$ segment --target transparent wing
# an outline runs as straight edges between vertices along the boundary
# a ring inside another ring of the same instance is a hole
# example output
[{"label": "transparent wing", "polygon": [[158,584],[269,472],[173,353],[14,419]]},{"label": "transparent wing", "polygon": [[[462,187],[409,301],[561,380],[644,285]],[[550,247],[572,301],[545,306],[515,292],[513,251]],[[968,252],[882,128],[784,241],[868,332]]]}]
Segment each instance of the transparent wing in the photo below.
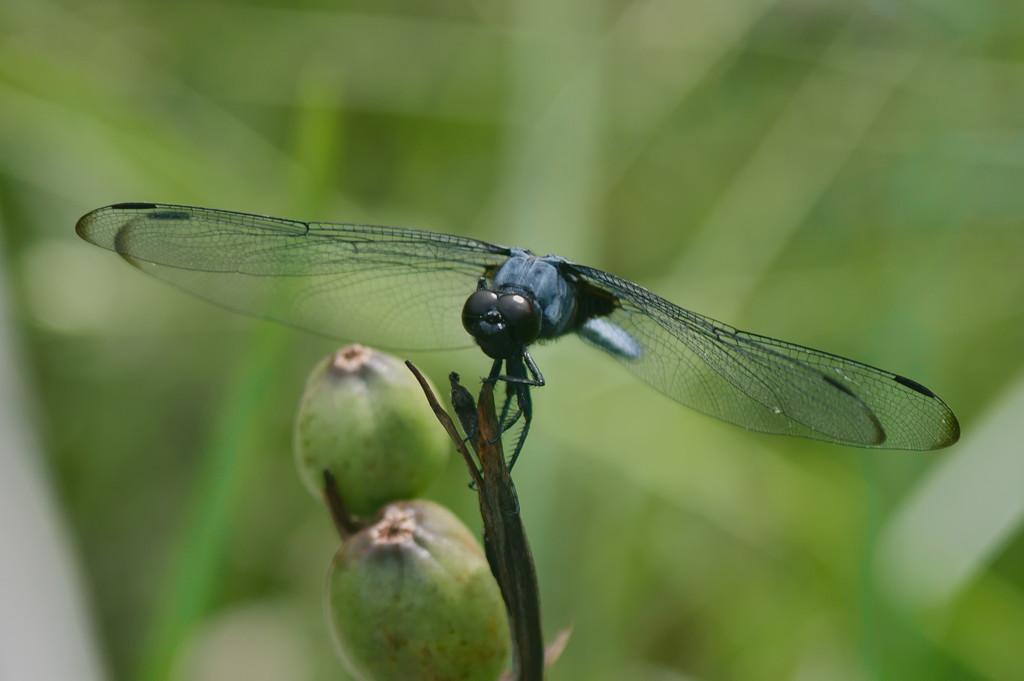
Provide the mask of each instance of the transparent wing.
[{"label": "transparent wing", "polygon": [[645,289],[620,278],[592,268],[571,265],[580,276],[594,286],[612,293],[620,304],[606,320],[629,336],[605,343],[581,333],[584,339],[610,353],[659,391],[685,405],[712,416],[757,431],[798,436],[861,447],[920,450],[935,449],[953,444],[959,437],[959,425],[953,413],[942,400],[925,387],[904,377],[835,355],[743,331],[676,306]]},{"label": "transparent wing", "polygon": [[507,259],[508,248],[447,234],[376,226],[305,222],[194,207],[159,204],[120,204],[95,210],[80,219],[75,229],[83,239],[116,252],[140,269],[227,308],[341,339],[392,349],[431,349],[470,346],[472,341],[461,325],[461,308],[481,276]]}]

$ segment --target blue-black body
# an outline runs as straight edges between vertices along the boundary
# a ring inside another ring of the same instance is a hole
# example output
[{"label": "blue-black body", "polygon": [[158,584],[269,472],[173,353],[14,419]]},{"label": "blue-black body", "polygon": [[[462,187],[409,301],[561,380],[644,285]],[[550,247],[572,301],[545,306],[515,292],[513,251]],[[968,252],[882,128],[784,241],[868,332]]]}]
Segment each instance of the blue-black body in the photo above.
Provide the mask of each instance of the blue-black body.
[{"label": "blue-black body", "polygon": [[623,361],[639,359],[643,352],[641,344],[623,328],[610,321],[607,316],[617,308],[617,300],[611,293],[588,284],[575,273],[575,266],[571,261],[556,255],[537,256],[522,248],[511,248],[509,257],[491,277],[489,286],[498,293],[509,292],[521,293],[539,308],[541,320],[541,328],[537,341],[551,340],[572,332]]},{"label": "blue-black body", "polygon": [[555,255],[537,256],[522,248],[511,248],[511,255],[492,277],[491,286],[496,293],[520,293],[539,308],[541,324],[538,340],[555,339],[578,326],[577,312],[578,291],[560,270],[570,263],[565,259]]}]

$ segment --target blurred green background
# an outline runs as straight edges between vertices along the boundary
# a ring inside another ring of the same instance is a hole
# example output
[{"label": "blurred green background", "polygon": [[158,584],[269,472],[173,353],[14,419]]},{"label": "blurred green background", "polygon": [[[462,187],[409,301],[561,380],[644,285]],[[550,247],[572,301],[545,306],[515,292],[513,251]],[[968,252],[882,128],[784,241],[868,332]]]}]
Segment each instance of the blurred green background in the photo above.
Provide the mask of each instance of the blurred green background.
[{"label": "blurred green background", "polygon": [[[2,267],[0,498],[7,568],[0,575],[0,677],[23,679],[325,680],[350,678],[334,658],[322,616],[322,579],[337,543],[323,510],[303,489],[291,467],[290,424],[306,374],[336,343],[229,313],[177,292],[75,237],[74,220],[92,208],[123,201],[174,202],[300,218],[422,227],[555,253],[628,277],[687,307],[745,328],[866,361],[917,379],[939,393],[962,419],[963,441],[942,453],[881,453],[747,433],[677,406],[574,338],[535,351],[549,385],[535,392],[536,425],[515,473],[540,575],[547,636],[572,624],[573,637],[551,680],[761,681],[1004,680],[1024,678],[1024,423],[1024,4],[1010,0],[827,1],[701,0],[455,2],[186,2],[6,0],[0,7],[0,243]],[[475,378],[490,364],[477,350],[411,356],[442,386],[450,369]],[[466,473],[455,458],[431,494],[478,527]]]}]

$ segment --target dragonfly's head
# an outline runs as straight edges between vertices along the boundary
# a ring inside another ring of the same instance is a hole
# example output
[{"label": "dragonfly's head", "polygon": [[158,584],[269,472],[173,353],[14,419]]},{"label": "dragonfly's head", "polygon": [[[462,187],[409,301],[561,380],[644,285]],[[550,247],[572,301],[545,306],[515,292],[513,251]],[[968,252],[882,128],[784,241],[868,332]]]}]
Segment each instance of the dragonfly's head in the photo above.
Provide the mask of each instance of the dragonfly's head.
[{"label": "dragonfly's head", "polygon": [[463,309],[462,318],[464,327],[474,338],[483,351],[492,359],[506,359],[537,339],[541,328],[541,316],[537,305],[526,296],[512,292],[499,293],[481,288],[468,297]]}]

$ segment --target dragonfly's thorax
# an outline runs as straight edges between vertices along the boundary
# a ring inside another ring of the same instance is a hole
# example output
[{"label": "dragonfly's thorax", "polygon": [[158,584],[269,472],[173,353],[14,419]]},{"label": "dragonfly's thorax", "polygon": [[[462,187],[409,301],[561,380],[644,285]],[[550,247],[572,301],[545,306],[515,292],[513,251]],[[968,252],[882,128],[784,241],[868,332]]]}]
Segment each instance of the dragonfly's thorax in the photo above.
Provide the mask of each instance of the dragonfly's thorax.
[{"label": "dragonfly's thorax", "polygon": [[538,339],[548,339],[558,337],[570,329],[576,312],[576,293],[570,282],[562,274],[558,266],[565,260],[557,256],[537,257],[522,249],[512,249],[512,255],[496,272],[491,282],[492,289],[499,294],[516,293],[525,297],[537,307],[542,322]]}]

